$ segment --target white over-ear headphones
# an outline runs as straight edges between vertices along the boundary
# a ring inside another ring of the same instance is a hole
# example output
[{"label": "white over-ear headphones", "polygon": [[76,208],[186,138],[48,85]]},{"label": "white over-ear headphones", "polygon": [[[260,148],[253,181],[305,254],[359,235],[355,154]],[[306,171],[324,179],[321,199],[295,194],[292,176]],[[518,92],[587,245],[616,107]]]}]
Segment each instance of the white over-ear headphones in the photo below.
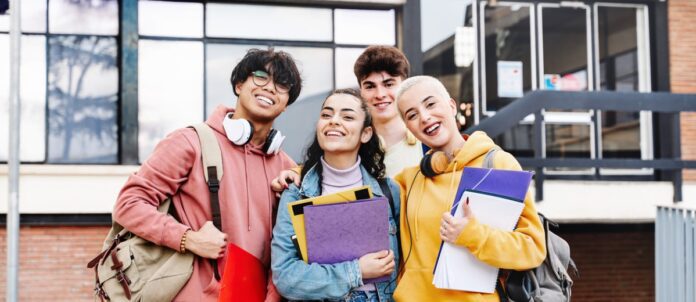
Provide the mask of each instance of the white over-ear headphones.
[{"label": "white over-ear headphones", "polygon": [[[223,126],[227,137],[233,144],[241,146],[247,144],[252,138],[254,131],[253,125],[248,121],[244,119],[232,119],[232,113],[226,115],[223,121]],[[271,129],[263,145],[262,149],[265,154],[269,155],[278,153],[285,138],[277,129]]]}]

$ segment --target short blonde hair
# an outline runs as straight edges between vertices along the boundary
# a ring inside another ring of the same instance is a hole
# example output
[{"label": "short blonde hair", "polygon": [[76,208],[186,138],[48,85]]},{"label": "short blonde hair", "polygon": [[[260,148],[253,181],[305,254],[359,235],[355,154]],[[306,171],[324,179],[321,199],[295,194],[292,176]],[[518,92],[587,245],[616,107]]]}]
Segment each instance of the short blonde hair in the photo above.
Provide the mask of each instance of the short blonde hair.
[{"label": "short blonde hair", "polygon": [[398,102],[402,95],[410,89],[417,85],[422,84],[426,84],[431,85],[436,91],[439,96],[446,100],[452,99],[445,87],[438,79],[431,76],[422,75],[418,76],[411,77],[402,82],[400,86],[395,95],[396,102]]}]

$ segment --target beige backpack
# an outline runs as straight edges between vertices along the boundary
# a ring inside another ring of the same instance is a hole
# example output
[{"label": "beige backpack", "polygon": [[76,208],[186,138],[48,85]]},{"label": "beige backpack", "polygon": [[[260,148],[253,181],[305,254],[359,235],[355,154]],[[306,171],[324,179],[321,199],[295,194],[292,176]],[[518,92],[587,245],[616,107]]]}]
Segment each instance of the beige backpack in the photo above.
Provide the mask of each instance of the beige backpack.
[{"label": "beige backpack", "polygon": [[[88,268],[95,268],[95,299],[115,301],[171,301],[188,281],[192,273],[194,256],[191,252],[182,253],[164,246],[157,245],[137,236],[125,229],[114,220],[111,229],[104,242],[102,252],[88,264]],[[216,138],[211,128],[205,122],[191,126],[197,132],[201,146],[203,162],[205,166],[204,173],[211,195],[211,204],[216,227],[220,228],[219,202],[217,192],[222,174],[222,167],[221,152]],[[175,211],[170,207],[171,197],[161,202],[158,211],[171,213],[176,219]],[[214,266],[217,272],[216,262]]]}]

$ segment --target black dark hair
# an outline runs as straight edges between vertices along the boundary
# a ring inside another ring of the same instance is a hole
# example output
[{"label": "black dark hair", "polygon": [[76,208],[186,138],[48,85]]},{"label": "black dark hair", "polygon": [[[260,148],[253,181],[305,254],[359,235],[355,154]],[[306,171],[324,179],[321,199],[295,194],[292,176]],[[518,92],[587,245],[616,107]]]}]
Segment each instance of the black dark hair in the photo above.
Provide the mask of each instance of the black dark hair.
[{"label": "black dark hair", "polygon": [[254,48],[248,50],[244,57],[235,67],[232,72],[230,80],[235,95],[239,96],[234,88],[238,84],[246,81],[250,74],[255,71],[260,70],[268,72],[273,78],[274,83],[290,86],[288,104],[289,106],[296,100],[300,93],[302,84],[300,73],[291,55],[283,51],[276,51],[272,48],[264,50]]},{"label": "black dark hair", "polygon": [[[338,89],[331,92],[323,102],[322,108],[327,99],[334,95],[341,94],[351,95],[360,101],[361,109],[365,115],[365,119],[363,125],[363,130],[367,127],[372,127],[373,135],[367,143],[361,143],[358,153],[361,159],[361,165],[366,169],[369,174],[379,180],[385,178],[385,166],[384,161],[385,153],[380,144],[379,139],[370,114],[365,101],[360,97],[359,92],[354,89]],[[324,153],[319,144],[316,133],[315,132],[314,140],[307,148],[305,152],[305,160],[301,172],[301,179],[303,179],[309,170],[314,166],[319,176],[320,184],[322,179],[322,166],[319,162]]]}]

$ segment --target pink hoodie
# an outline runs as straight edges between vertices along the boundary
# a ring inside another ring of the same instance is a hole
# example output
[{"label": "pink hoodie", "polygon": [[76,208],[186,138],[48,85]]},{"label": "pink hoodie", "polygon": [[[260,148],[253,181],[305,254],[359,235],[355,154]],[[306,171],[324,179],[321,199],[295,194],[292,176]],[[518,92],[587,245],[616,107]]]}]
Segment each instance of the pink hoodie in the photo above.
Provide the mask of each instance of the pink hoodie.
[{"label": "pink hoodie", "polygon": [[[211,220],[209,192],[204,178],[200,144],[196,132],[188,127],[174,131],[159,143],[152,154],[136,173],[130,176],[120,193],[113,212],[114,219],[127,229],[149,241],[178,250],[183,233],[189,228],[199,230],[206,221]],[[234,109],[219,106],[206,122],[215,132],[221,149],[224,173],[219,190],[223,232],[228,235],[228,242],[236,244],[258,258],[268,267],[270,263],[270,244],[273,220],[278,202],[270,188],[270,181],[282,171],[296,165],[283,151],[275,155],[265,155],[259,146],[236,146],[227,139],[222,124],[223,117]],[[196,257],[191,278],[177,296],[174,301],[216,301],[219,293],[219,284],[213,276],[212,267],[206,259]],[[178,222],[171,217],[156,211],[159,202],[172,194],[175,208],[182,222]],[[279,301],[280,297],[273,286],[269,268],[267,301]],[[221,259],[219,265],[221,270],[225,259]]]}]

